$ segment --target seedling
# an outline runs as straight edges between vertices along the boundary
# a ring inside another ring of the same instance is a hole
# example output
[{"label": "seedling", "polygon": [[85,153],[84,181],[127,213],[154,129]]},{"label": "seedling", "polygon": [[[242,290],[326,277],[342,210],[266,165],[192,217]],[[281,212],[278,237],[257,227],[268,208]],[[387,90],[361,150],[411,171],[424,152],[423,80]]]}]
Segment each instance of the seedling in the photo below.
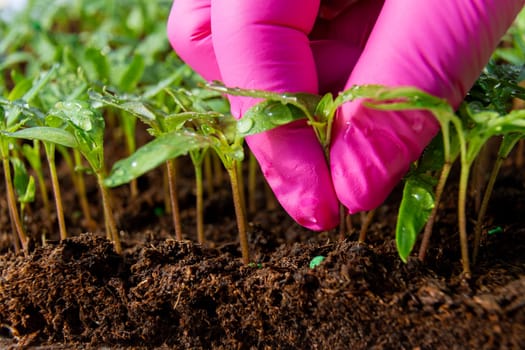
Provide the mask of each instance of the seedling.
[{"label": "seedling", "polygon": [[[238,125],[244,136],[254,133],[268,130],[282,121],[287,122],[305,117],[314,128],[322,145],[327,149],[330,142],[330,132],[335,110],[344,103],[360,98],[368,99],[365,103],[368,107],[385,110],[428,110],[435,116],[441,127],[442,149],[443,147],[441,174],[437,185],[435,197],[433,189],[434,182],[424,174],[430,170],[438,170],[427,165],[434,163],[436,159],[422,160],[420,170],[407,180],[396,231],[396,238],[401,258],[405,261],[416,240],[417,234],[426,222],[427,226],[421,256],[423,256],[436,215],[436,210],[454,159],[459,155],[461,160],[461,169],[458,202],[458,218],[464,274],[470,275],[470,269],[465,211],[468,177],[473,162],[482,147],[491,136],[519,132],[525,122],[518,111],[503,117],[489,112],[468,113],[468,121],[463,120],[455,114],[451,106],[445,101],[414,88],[388,88],[380,86],[357,86],[341,93],[335,100],[328,94],[321,98],[303,94],[279,94],[256,90],[230,89],[216,83],[208,87],[228,94],[254,97],[266,99],[248,111]],[[265,115],[258,124],[254,122],[254,116]],[[455,132],[451,132],[451,124]],[[278,115],[277,123],[274,116]]]},{"label": "seedling", "polygon": [[320,265],[325,259],[325,257],[323,256],[317,256],[313,258],[312,259],[309,264],[309,268],[312,269],[314,269]]},{"label": "seedling", "polygon": [[96,177],[102,199],[107,237],[113,241],[117,252],[121,252],[120,240],[113,215],[110,195],[104,184],[105,175],[103,146],[104,120],[99,112],[84,102],[79,101],[75,102],[58,102],[45,118],[45,126],[39,126],[23,129],[10,134],[13,137],[40,140],[49,145],[48,152],[51,167],[54,167],[54,149],[56,144],[77,149],[87,161]]},{"label": "seedling", "polygon": [[[202,121],[211,123],[211,120],[219,116],[216,112],[203,109],[199,111],[188,111],[194,104],[191,99],[181,93],[164,89],[178,105],[179,112],[168,114],[162,110],[152,105],[144,103],[130,96],[111,94],[106,91],[102,95],[92,91],[90,95],[92,100],[121,109],[134,115],[151,127],[150,133],[157,138],[163,135],[170,134],[172,138],[176,136],[171,132],[182,131],[194,131]],[[204,243],[204,234],[202,220],[203,215],[202,186],[202,164],[204,156],[209,145],[200,143],[194,145],[190,143],[187,150],[181,145],[176,145],[174,154],[165,158],[170,196],[170,206],[172,211],[175,233],[178,240],[182,240],[182,230],[176,188],[176,158],[183,154],[190,153],[195,168],[197,191],[197,229],[199,242]],[[114,184],[108,179],[108,186],[117,186],[129,181],[158,165],[156,163],[142,173],[143,167],[137,171],[127,171],[131,177],[119,178]],[[192,138],[181,134],[181,140]],[[159,146],[153,145],[153,151]],[[193,127],[188,126],[193,123]],[[173,154],[169,152],[165,155]],[[146,150],[141,152],[150,152]]]},{"label": "seedling", "polygon": [[[28,103],[32,101],[49,81],[54,73],[55,66],[50,71],[45,72],[35,79],[20,79],[13,89],[9,92],[8,99],[0,99],[0,104],[3,108],[3,111],[0,122],[0,149],[6,183],[7,200],[9,208],[11,221],[14,229],[13,231],[17,233],[22,249],[27,250],[28,238],[23,228],[16,204],[15,192],[9,164],[9,160],[10,146],[13,141],[12,134],[18,130],[27,122],[28,118],[37,118],[41,115],[39,110],[28,106]],[[15,247],[19,246],[18,241],[15,240]]]},{"label": "seedling", "polygon": [[33,202],[35,198],[35,193],[36,191],[34,177],[29,175],[25,166],[22,160],[18,158],[12,158],[11,161],[13,167],[14,173],[14,177],[13,179],[15,191],[17,195],[17,199],[20,204],[20,214],[23,219],[24,214],[27,204]]},{"label": "seedling", "polygon": [[[165,162],[193,151],[200,150],[210,147],[214,149],[222,161],[230,176],[241,246],[243,261],[249,263],[249,253],[244,212],[240,192],[237,165],[243,158],[242,139],[237,137],[232,140],[230,134],[227,129],[219,129],[220,124],[205,123],[206,115],[194,112],[183,113],[167,121],[181,123],[193,118],[203,121],[195,131],[185,128],[159,134],[153,133],[156,138],[140,148],[132,155],[115,163],[110,175],[104,183],[108,186],[116,186],[126,183]],[[209,113],[207,117],[217,118],[217,113]]]}]

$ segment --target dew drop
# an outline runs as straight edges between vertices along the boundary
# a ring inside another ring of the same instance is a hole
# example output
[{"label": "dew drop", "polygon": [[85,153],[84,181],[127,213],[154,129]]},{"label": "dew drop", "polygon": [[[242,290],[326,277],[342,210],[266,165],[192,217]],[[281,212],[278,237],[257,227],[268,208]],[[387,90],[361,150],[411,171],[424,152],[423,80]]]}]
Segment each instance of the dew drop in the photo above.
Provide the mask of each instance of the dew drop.
[{"label": "dew drop", "polygon": [[137,163],[138,162],[134,161],[131,163],[131,167],[135,168],[136,166],[137,168]]},{"label": "dew drop", "polygon": [[244,119],[240,119],[237,123],[237,130],[241,133],[245,133],[249,131],[253,126],[254,125],[254,121],[252,119],[248,118],[242,118]]},{"label": "dew drop", "polygon": [[264,114],[268,117],[271,123],[275,125],[282,125],[286,123],[291,121],[292,119],[291,113],[289,107],[281,104],[275,104],[269,106],[265,108]]}]

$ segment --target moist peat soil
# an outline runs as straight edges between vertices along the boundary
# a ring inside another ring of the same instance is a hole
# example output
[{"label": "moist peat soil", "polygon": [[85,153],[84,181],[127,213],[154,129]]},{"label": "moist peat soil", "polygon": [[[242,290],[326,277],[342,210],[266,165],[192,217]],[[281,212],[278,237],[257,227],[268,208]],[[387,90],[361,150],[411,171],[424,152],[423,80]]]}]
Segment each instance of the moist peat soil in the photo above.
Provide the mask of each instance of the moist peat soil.
[{"label": "moist peat soil", "polygon": [[[190,166],[182,166],[179,190],[185,241],[173,240],[170,214],[164,211],[162,172],[152,172],[139,180],[139,195],[132,198],[126,186],[115,190],[115,212],[125,250],[119,256],[103,235],[102,213],[94,183],[87,182],[93,215],[101,227],[88,232],[83,223],[73,191],[64,191],[67,223],[72,237],[58,243],[54,217],[36,209],[26,214],[26,224],[34,242],[29,253],[13,253],[10,230],[3,229],[0,261],[0,347],[36,349],[417,349],[524,349],[525,345],[525,189],[523,179],[511,168],[504,170],[497,183],[484,226],[485,238],[471,278],[462,277],[454,188],[448,189],[440,209],[426,260],[421,262],[413,256],[405,264],[397,257],[394,229],[399,198],[398,189],[377,212],[364,243],[357,243],[358,219],[343,241],[336,232],[312,232],[298,226],[280,208],[267,209],[262,189],[257,197],[258,211],[249,215],[249,236],[253,263],[245,266],[241,262],[233,208],[226,181],[206,197],[205,213],[207,245],[195,244],[194,197]],[[0,201],[2,227],[10,227],[5,201]],[[325,259],[313,269],[310,265],[312,259],[321,255]],[[68,177],[65,170],[60,180],[67,189]],[[469,218],[474,216],[470,200]]]}]

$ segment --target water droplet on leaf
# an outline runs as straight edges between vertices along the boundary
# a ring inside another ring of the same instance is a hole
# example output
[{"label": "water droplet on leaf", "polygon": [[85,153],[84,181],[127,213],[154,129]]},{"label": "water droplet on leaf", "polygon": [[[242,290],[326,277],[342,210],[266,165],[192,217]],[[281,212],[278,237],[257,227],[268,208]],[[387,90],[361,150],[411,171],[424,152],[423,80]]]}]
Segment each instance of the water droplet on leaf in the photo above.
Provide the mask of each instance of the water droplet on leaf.
[{"label": "water droplet on leaf", "polygon": [[253,127],[254,123],[255,122],[251,119],[247,118],[242,118],[244,119],[240,119],[237,123],[237,130],[241,133],[246,133]]}]

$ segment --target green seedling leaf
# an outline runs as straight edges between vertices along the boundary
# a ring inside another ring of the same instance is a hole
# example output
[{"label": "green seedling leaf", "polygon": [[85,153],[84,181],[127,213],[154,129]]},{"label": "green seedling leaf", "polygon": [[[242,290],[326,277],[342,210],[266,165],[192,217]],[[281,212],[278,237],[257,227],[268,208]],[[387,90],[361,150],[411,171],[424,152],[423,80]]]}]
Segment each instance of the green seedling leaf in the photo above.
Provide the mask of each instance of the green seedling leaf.
[{"label": "green seedling leaf", "polygon": [[293,105],[302,111],[307,119],[311,122],[318,122],[315,118],[315,111],[321,99],[319,95],[304,93],[281,93],[252,89],[230,88],[225,86],[219,82],[214,82],[206,85],[206,88],[226,94],[236,96],[242,96],[256,98],[260,98],[269,101],[279,102],[285,105]]},{"label": "green seedling leaf", "polygon": [[326,93],[321,99],[316,106],[314,114],[318,117],[323,121],[328,121],[333,115],[335,113],[336,107],[334,99],[331,93]]},{"label": "green seedling leaf", "polygon": [[95,102],[105,105],[111,106],[130,113],[138,118],[148,125],[151,125],[151,123],[156,121],[156,117],[155,115],[146,104],[140,101],[132,101],[123,99],[116,96],[112,94],[105,90],[104,95],[103,95],[90,89],[89,93],[90,99]]},{"label": "green seedling leaf", "polygon": [[58,64],[54,64],[49,71],[42,73],[33,83],[31,89],[25,93],[22,99],[27,102],[30,103],[38,94],[51,80],[55,75],[55,74],[58,69]]},{"label": "green seedling leaf", "polygon": [[302,93],[280,93],[263,90],[253,89],[244,89],[235,87],[233,88],[227,87],[219,81],[215,81],[205,85],[208,89],[220,92],[228,95],[237,96],[241,96],[265,99],[265,100],[278,101],[284,104],[302,105],[308,109],[308,110],[313,112],[318,104],[321,98],[320,96],[314,94]]},{"label": "green seedling leaf", "polygon": [[165,116],[162,120],[163,129],[169,132],[172,131],[179,130],[183,127],[189,123],[193,123],[198,126],[203,124],[216,122],[213,120],[223,117],[223,115],[219,113],[213,112],[183,112],[179,113]]},{"label": "green seedling leaf", "polygon": [[16,158],[12,158],[11,163],[13,167],[14,172],[13,183],[19,202],[24,203],[28,203],[34,201],[35,195],[35,184],[33,176],[30,176],[27,171],[25,165],[22,160]]},{"label": "green seedling leaf", "polygon": [[400,206],[396,228],[396,242],[399,255],[403,262],[407,262],[407,259],[411,252],[416,241],[418,235],[427,221],[434,206],[433,186],[421,177],[414,177],[408,179],[405,184],[402,200]]},{"label": "green seedling leaf", "polygon": [[266,100],[249,109],[242,118],[237,123],[237,132],[240,137],[244,137],[269,130],[279,126],[284,125],[296,120],[305,119],[304,113],[294,105],[284,104],[278,101]]},{"label": "green seedling leaf", "polygon": [[499,151],[498,156],[504,159],[506,159],[509,155],[511,151],[512,151],[519,140],[525,137],[525,135],[516,133],[517,134],[511,133],[504,135],[500,147]]},{"label": "green seedling leaf", "polygon": [[89,48],[85,51],[85,55],[84,57],[86,62],[85,67],[87,73],[91,80],[95,80],[106,81],[109,76],[109,67],[106,56],[98,49],[94,48]]},{"label": "green seedling leaf", "polygon": [[138,101],[129,101],[117,106],[120,108],[136,116],[140,119],[145,120],[149,122],[156,120],[155,114],[143,103]]},{"label": "green seedling leaf", "polygon": [[3,70],[13,65],[14,65],[32,60],[33,58],[29,53],[25,52],[12,52],[14,53],[10,54],[6,57],[4,57],[0,58],[0,70]]},{"label": "green seedling leaf", "polygon": [[2,132],[5,136],[16,138],[30,140],[38,140],[52,143],[62,145],[68,147],[76,148],[78,144],[74,136],[69,132],[60,128],[48,127],[42,126],[44,127],[34,127],[22,129],[18,130],[14,132]]},{"label": "green seedling leaf", "polygon": [[423,173],[429,171],[438,171],[443,167],[444,161],[443,137],[439,133],[424,150],[418,162],[417,169],[418,173]]},{"label": "green seedling leaf", "polygon": [[98,110],[94,109],[87,103],[83,101],[69,101],[65,102],[58,102],[47,118],[60,118],[65,124],[63,128],[72,134],[76,140],[76,147],[88,161],[95,172],[99,172],[103,167],[103,147],[105,122],[101,114]]},{"label": "green seedling leaf", "polygon": [[30,145],[26,143],[22,145],[21,151],[26,160],[30,163],[31,167],[37,171],[41,171],[42,169],[42,161],[40,153],[40,145],[38,141],[35,141],[33,146]]},{"label": "green seedling leaf", "polygon": [[179,81],[186,75],[187,75],[189,71],[189,66],[183,65],[176,70],[168,77],[160,81],[156,84],[152,86],[147,87],[142,95],[146,100],[152,98],[171,85],[179,85]]},{"label": "green seedling leaf", "polygon": [[8,96],[7,95],[8,100],[13,101],[17,100],[23,97],[31,88],[33,84],[33,83],[32,79],[25,79],[23,80],[18,82],[15,86],[10,92]]},{"label": "green seedling leaf", "polygon": [[145,68],[145,63],[143,57],[140,55],[135,55],[132,60],[127,69],[124,73],[120,81],[119,86],[122,91],[130,91],[136,87],[142,76],[144,72]]},{"label": "green seedling leaf", "polygon": [[170,159],[184,155],[193,150],[208,147],[212,144],[211,139],[195,133],[186,131],[174,131],[160,136],[140,148],[130,156],[115,163],[108,177],[104,180],[104,184],[109,187],[115,187],[126,183],[140,176]]}]

